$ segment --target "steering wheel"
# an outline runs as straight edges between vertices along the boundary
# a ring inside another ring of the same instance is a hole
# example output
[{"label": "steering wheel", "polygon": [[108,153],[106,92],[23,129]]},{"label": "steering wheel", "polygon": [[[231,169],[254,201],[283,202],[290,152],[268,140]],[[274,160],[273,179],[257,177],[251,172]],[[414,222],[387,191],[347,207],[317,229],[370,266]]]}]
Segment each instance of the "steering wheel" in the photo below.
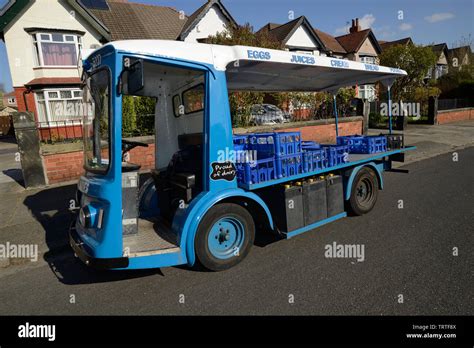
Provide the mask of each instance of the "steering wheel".
[{"label": "steering wheel", "polygon": [[125,157],[126,153],[136,147],[148,147],[148,144],[140,142],[135,141],[125,140],[123,138],[122,143],[122,172],[127,172],[139,170],[141,167],[141,165],[126,162]]}]

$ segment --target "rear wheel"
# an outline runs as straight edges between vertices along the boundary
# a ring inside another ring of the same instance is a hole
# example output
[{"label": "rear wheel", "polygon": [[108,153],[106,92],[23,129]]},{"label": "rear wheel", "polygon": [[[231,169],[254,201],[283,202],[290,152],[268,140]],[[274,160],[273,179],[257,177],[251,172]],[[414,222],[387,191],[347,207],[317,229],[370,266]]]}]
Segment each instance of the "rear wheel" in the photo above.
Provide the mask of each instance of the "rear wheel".
[{"label": "rear wheel", "polygon": [[350,211],[356,215],[362,215],[371,211],[375,205],[378,195],[378,182],[375,171],[366,167],[359,170],[354,179],[352,185],[350,198],[348,203]]},{"label": "rear wheel", "polygon": [[247,255],[254,241],[255,235],[255,227],[253,219],[249,212],[244,208],[236,204],[228,203],[223,203],[212,207],[206,214],[199,225],[195,241],[195,248],[197,260],[204,268],[214,271],[221,271],[233,267],[242,261]]}]

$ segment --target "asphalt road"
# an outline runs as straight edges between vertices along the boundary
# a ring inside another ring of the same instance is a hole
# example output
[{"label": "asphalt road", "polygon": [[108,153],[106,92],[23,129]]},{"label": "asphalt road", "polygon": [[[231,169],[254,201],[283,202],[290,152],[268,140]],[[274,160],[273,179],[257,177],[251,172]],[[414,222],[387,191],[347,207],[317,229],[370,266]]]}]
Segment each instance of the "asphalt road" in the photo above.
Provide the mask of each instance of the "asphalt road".
[{"label": "asphalt road", "polygon": [[[198,272],[182,267],[149,271],[127,272],[99,272],[88,269],[73,258],[69,251],[49,256],[45,262],[11,271],[0,271],[0,315],[17,314],[35,315],[44,314],[123,314],[130,315],[153,314],[161,315],[176,314],[187,315],[196,314],[383,315],[474,315],[474,253],[473,216],[474,148],[459,151],[459,162],[453,162],[451,153],[408,165],[411,174],[385,173],[385,188],[381,193],[375,209],[368,215],[343,219],[289,240],[274,241],[265,239],[255,246],[245,261],[235,268],[221,273]],[[363,262],[346,258],[325,258],[325,246],[334,242],[341,244],[359,244],[364,246],[365,258]],[[403,200],[404,209],[398,209],[399,200]],[[452,255],[455,246],[458,250],[458,256]],[[288,300],[294,297],[294,304]]]}]

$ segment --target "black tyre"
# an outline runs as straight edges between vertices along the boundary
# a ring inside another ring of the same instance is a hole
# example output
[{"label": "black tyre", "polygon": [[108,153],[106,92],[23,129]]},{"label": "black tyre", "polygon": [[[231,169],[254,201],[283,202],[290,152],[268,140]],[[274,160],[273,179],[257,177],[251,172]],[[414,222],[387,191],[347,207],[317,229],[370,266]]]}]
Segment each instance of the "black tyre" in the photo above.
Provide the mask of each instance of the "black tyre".
[{"label": "black tyre", "polygon": [[349,209],[354,215],[362,215],[371,211],[375,205],[378,195],[378,181],[375,171],[369,168],[365,167],[360,169],[356,175],[352,184],[351,193],[348,203]]},{"label": "black tyre", "polygon": [[254,242],[255,234],[255,227],[253,219],[249,212],[244,208],[239,205],[230,203],[223,203],[215,206],[210,209],[203,218],[198,228],[195,240],[195,250],[198,263],[208,270],[215,271],[220,271],[228,269],[240,263],[248,254]]}]

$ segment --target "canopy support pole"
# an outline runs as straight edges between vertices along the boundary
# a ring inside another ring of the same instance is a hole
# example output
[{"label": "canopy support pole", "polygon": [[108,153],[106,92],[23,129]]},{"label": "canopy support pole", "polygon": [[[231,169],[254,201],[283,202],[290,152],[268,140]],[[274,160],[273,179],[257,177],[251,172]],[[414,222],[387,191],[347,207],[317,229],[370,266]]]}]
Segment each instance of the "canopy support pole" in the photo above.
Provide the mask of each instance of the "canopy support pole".
[{"label": "canopy support pole", "polygon": [[338,115],[336,99],[336,94],[333,94],[334,109],[335,121],[336,133],[336,137],[338,137]]},{"label": "canopy support pole", "polygon": [[388,85],[387,89],[388,105],[389,123],[389,134],[392,134],[392,109],[391,92],[391,85]]}]

